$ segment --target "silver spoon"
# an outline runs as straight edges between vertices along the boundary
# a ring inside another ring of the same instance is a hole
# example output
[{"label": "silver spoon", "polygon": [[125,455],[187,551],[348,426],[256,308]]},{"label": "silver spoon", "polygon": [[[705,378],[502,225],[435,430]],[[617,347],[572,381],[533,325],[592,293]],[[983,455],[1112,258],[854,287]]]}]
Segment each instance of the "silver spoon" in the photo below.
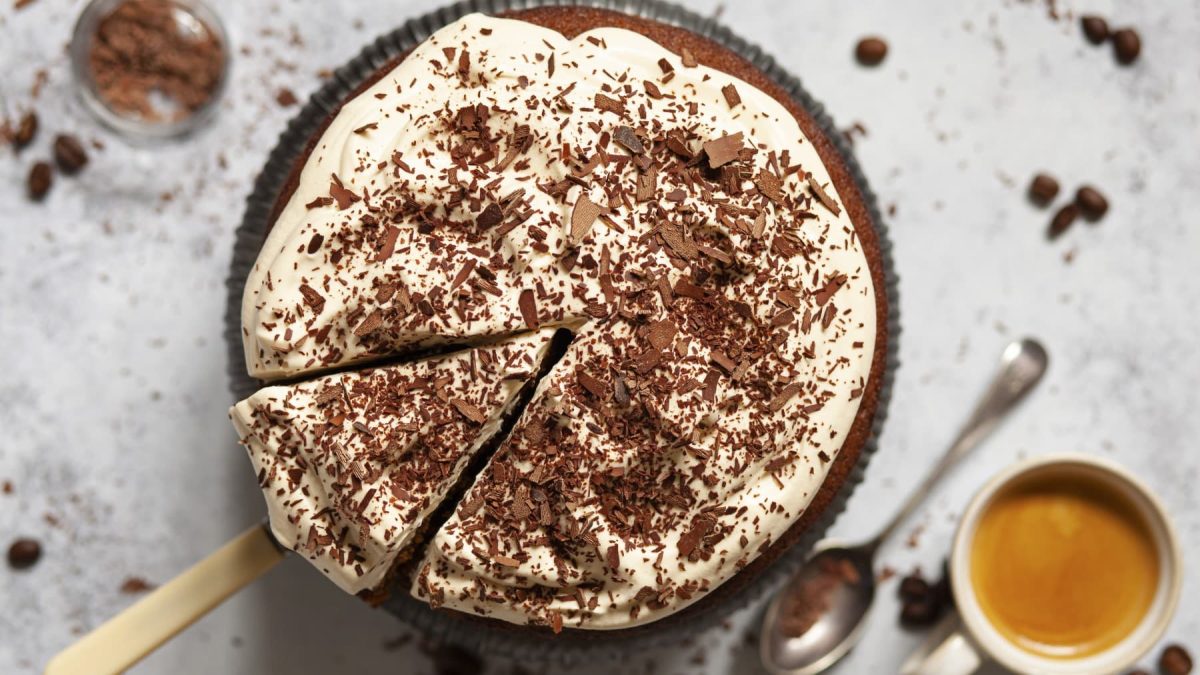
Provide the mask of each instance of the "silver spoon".
[{"label": "silver spoon", "polygon": [[[880,546],[916,508],[955,462],[977,446],[1007,413],[1035,387],[1048,366],[1048,354],[1037,341],[1027,338],[1011,344],[1004,350],[999,370],[969,419],[942,458],[885,527],[872,540],[850,548],[833,542],[822,542],[785,588],[770,604],[764,617],[760,641],[760,656],[765,669],[776,675],[813,675],[823,671],[843,657],[859,640],[875,595],[874,557]],[[830,574],[830,570],[839,570],[838,582],[829,594],[826,608],[798,638],[783,633],[780,612],[782,601],[798,583]]]}]

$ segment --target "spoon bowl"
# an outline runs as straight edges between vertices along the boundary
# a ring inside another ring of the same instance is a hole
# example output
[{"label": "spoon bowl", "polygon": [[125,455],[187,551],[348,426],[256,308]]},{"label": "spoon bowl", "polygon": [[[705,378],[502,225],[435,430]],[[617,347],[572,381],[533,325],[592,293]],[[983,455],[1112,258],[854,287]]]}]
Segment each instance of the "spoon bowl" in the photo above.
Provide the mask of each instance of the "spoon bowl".
[{"label": "spoon bowl", "polygon": [[[874,600],[876,585],[873,569],[873,552],[868,544],[849,548],[830,541],[816,549],[802,568],[768,606],[763,626],[780,626],[779,630],[765,630],[760,643],[761,662],[774,675],[812,675],[823,671],[845,655],[858,640]],[[787,631],[788,625],[797,619],[789,615],[803,608],[789,606],[789,599],[805,597],[804,586],[818,587],[830,570],[841,570],[834,573],[838,583],[828,590],[822,604],[827,608],[812,619],[812,624],[804,631]],[[789,632],[801,632],[801,635],[788,635]]]}]

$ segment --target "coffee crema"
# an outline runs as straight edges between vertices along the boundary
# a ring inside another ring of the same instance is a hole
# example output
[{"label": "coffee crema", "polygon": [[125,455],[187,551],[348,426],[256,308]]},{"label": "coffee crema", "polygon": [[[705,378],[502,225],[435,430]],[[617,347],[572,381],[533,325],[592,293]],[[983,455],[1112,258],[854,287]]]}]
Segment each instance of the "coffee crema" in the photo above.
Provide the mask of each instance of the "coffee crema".
[{"label": "coffee crema", "polygon": [[1071,660],[1103,652],[1129,635],[1145,617],[1156,595],[1160,572],[1158,551],[1146,521],[1128,497],[1099,479],[1064,471],[1031,475],[998,493],[984,511],[972,540],[970,569],[972,586],[985,617],[1008,641],[1036,655]]}]

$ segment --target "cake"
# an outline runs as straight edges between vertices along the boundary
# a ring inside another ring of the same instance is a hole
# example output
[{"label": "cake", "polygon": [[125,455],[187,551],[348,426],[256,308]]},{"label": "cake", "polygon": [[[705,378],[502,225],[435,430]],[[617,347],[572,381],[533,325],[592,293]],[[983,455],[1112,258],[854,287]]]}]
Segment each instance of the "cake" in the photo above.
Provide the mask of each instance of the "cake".
[{"label": "cake", "polygon": [[[457,615],[551,632],[632,630],[705,606],[754,577],[816,524],[860,458],[877,411],[889,336],[882,252],[863,196],[836,150],[810,115],[761,72],[725,48],[682,29],[609,11],[548,6],[495,17],[472,13],[438,31],[409,53],[384,66],[334,110],[295,162],[244,290],[242,320],[247,370],[272,385],[235,407],[233,415],[259,474],[277,538],[308,557],[344,589],[371,597],[400,592]],[[467,428],[459,418],[438,447],[455,468],[426,485],[417,511],[379,482],[421,460],[420,453],[381,453],[378,449],[411,437],[402,422],[412,409],[462,398],[469,391],[482,424]],[[540,369],[498,358],[418,402],[404,398],[371,414],[371,441],[339,459],[350,442],[365,443],[351,420],[375,399],[339,398],[337,414],[319,409],[331,384],[368,387],[381,397],[392,383],[428,379],[422,372],[496,351],[526,354]],[[314,542],[301,525],[319,513],[341,531]],[[571,337],[561,349],[543,350],[553,330]],[[347,468],[359,455],[374,462],[362,476]],[[297,456],[309,466],[298,481],[288,473]]]}]

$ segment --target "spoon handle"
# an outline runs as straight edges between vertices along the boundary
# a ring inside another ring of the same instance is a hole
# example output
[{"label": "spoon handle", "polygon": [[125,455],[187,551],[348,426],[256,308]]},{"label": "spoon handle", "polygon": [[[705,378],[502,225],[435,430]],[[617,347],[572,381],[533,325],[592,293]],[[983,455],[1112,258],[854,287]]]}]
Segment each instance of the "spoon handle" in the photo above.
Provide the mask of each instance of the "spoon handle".
[{"label": "spoon handle", "polygon": [[1009,344],[1003,353],[1000,366],[983,396],[947,451],[892,519],[868,545],[872,549],[876,548],[922,503],[934,484],[942,478],[948,469],[962,457],[979,445],[1011,409],[1029,393],[1041,379],[1048,365],[1048,354],[1041,344],[1029,337]]}]

